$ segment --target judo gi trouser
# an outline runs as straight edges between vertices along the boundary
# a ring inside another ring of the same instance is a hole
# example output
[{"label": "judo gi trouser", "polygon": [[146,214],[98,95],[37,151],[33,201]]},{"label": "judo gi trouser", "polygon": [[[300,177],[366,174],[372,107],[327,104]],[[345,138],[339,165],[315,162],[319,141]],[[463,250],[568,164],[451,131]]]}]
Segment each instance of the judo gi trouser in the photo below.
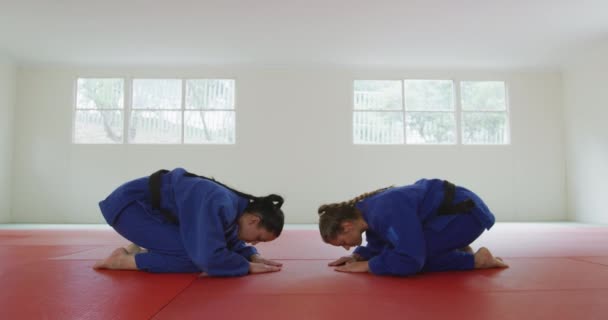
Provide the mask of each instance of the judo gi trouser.
[{"label": "judo gi trouser", "polygon": [[150,212],[150,207],[145,205],[139,201],[135,201],[124,208],[112,227],[121,235],[135,244],[148,250],[148,253],[139,253],[135,255],[136,264],[138,269],[156,273],[165,273],[169,272],[178,273],[192,273],[201,271],[192,261],[188,255],[183,244],[178,225],[172,224],[159,215]]},{"label": "judo gi trouser", "polygon": [[[485,229],[479,220],[474,214],[459,214],[447,225],[441,230],[435,230],[427,227],[423,230],[425,238],[427,255],[423,271],[427,272],[455,270],[467,270],[474,269],[474,255],[460,250],[470,244],[482,234]],[[441,217],[436,218],[441,220]]]}]

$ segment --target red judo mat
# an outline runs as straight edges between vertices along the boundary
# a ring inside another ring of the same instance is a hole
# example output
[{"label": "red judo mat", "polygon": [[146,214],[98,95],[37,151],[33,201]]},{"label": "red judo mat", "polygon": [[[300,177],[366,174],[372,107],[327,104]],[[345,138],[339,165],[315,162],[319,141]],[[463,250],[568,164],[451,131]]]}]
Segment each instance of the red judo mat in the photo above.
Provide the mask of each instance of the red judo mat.
[{"label": "red judo mat", "polygon": [[385,318],[406,319],[608,319],[608,227],[593,227],[569,224],[541,224],[499,223],[474,243],[472,247],[486,246],[511,265],[509,269],[432,273],[403,278],[374,276],[369,274],[346,274],[333,271],[327,264],[330,260],[349,253],[342,249],[323,244],[316,230],[286,230],[277,241],[257,245],[264,257],[280,260],[284,265],[282,272],[233,278],[200,277],[196,274],[155,274],[133,271],[96,271],[91,268],[95,261],[106,256],[115,248],[128,243],[112,230],[0,230],[0,319],[332,319],[343,318],[354,319]]}]

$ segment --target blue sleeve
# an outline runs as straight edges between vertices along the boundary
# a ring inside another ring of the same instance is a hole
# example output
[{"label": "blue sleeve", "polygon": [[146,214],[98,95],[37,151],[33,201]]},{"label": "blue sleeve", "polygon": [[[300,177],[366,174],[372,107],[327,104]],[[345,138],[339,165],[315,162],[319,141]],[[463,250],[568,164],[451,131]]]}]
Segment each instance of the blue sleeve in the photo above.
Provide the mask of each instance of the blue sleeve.
[{"label": "blue sleeve", "polygon": [[230,200],[218,186],[212,182],[205,180],[193,178],[184,178],[174,185],[174,193],[176,204],[180,212],[180,230],[185,248],[193,263],[211,276],[238,276],[247,274],[249,269],[249,263],[247,259],[229,249],[226,240],[222,218],[235,214],[231,211],[236,210]]},{"label": "blue sleeve", "polygon": [[422,270],[426,257],[426,247],[421,224],[417,215],[417,204],[413,201],[391,201],[391,199],[387,199],[383,203],[376,206],[373,210],[381,210],[381,215],[384,219],[383,223],[379,223],[377,233],[384,235],[384,238],[392,244],[380,254],[370,259],[369,264],[370,271],[375,274],[382,275],[388,275],[405,276],[414,274]]},{"label": "blue sleeve", "polygon": [[229,250],[237,253],[245,258],[249,260],[251,256],[258,253],[257,249],[252,246],[247,246],[244,241],[243,241],[238,238],[237,228],[234,228],[232,232],[231,231],[227,237],[227,243]]},{"label": "blue sleeve", "polygon": [[366,234],[366,238],[367,244],[364,246],[360,246],[355,249],[353,253],[361,256],[365,260],[369,260],[374,257],[381,253],[385,246],[385,244],[382,240],[378,238],[378,236],[367,230]]}]

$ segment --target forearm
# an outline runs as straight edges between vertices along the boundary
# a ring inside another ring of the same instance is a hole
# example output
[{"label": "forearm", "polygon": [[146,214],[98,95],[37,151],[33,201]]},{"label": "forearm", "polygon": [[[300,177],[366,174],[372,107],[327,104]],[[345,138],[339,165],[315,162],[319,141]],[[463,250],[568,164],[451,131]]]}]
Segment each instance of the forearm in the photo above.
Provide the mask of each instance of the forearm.
[{"label": "forearm", "polygon": [[206,254],[204,253],[192,260],[203,270],[211,276],[239,276],[247,274],[249,269],[249,261],[244,257],[226,249],[211,253],[209,252]]},{"label": "forearm", "polygon": [[245,246],[243,247],[233,251],[235,252],[250,261],[251,261],[251,258],[256,255],[260,255],[259,254],[256,248],[252,246]]},{"label": "forearm", "polygon": [[354,251],[352,255],[354,257],[359,261],[365,260],[369,260],[374,257],[378,255],[378,252],[375,251],[365,246],[358,246]]}]

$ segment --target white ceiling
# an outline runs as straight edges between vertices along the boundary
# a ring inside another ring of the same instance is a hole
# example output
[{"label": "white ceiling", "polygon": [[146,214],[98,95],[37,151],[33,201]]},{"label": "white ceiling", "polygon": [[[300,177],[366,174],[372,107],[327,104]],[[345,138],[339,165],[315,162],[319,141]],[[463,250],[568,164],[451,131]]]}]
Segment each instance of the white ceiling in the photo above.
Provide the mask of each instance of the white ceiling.
[{"label": "white ceiling", "polygon": [[608,40],[608,0],[297,0],[198,0],[156,0],[0,0],[0,51],[24,63],[46,63],[106,65],[194,65],[315,65],[409,67],[542,68],[557,68],[571,55],[591,44]]}]

